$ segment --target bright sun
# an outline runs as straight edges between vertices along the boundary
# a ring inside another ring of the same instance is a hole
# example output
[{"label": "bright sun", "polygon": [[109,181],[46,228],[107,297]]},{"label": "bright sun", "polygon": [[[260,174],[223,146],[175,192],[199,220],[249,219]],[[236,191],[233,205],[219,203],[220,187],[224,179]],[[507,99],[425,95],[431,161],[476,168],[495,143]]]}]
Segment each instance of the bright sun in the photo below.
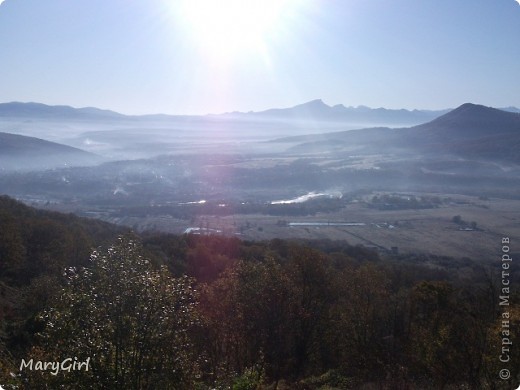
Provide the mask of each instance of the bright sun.
[{"label": "bright sun", "polygon": [[182,4],[181,15],[189,33],[208,54],[222,58],[232,57],[239,52],[260,52],[264,51],[268,40],[275,34],[288,7],[289,0],[185,0]]}]

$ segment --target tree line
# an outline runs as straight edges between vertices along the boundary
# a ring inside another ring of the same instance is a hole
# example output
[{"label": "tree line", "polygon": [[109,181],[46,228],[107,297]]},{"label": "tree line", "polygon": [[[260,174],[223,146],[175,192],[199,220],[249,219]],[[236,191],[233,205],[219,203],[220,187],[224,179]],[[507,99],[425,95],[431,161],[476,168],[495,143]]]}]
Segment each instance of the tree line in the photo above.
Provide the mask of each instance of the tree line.
[{"label": "tree line", "polygon": [[[265,242],[244,242],[235,238],[149,234],[137,236],[98,222],[34,210],[1,197],[1,286],[0,382],[21,388],[208,389],[352,389],[368,386],[391,389],[438,388],[505,389],[517,384],[520,362],[519,349],[511,349],[511,381],[500,380],[501,321],[499,269],[462,259],[409,256],[383,258],[364,248],[333,241],[293,242],[278,239]],[[76,357],[80,362],[90,358],[90,371],[79,370],[52,375],[48,372],[19,370],[20,359],[53,362]],[[512,295],[510,330],[513,346],[518,343],[519,318],[518,293]],[[37,228],[46,221],[46,230]],[[517,275],[510,283],[518,283]]]}]

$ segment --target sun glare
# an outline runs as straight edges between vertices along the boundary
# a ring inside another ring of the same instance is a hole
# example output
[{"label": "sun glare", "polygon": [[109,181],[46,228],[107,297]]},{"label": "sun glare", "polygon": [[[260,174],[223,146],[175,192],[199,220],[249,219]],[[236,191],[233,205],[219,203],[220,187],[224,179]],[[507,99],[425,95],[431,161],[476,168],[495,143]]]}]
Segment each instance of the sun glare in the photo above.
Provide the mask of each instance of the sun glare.
[{"label": "sun glare", "polygon": [[182,6],[181,15],[190,35],[208,54],[222,58],[231,57],[240,52],[264,51],[268,40],[275,35],[288,4],[289,0],[185,0]]}]

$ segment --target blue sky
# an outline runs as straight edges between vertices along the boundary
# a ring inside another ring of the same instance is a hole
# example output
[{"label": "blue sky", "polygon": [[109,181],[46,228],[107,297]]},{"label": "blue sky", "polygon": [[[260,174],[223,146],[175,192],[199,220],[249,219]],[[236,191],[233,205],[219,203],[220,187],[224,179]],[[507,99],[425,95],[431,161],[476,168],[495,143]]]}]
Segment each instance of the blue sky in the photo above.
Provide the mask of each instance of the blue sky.
[{"label": "blue sky", "polygon": [[[17,101],[72,105],[76,107],[94,106],[131,114],[159,113],[180,114],[198,114],[258,110],[276,107],[286,107],[320,98],[329,104],[364,105],[372,107],[437,109],[455,107],[467,101],[497,107],[520,106],[520,4],[512,0],[287,0],[263,21],[254,5],[230,12],[214,9],[203,11],[212,4],[198,0],[4,0],[0,5],[0,102]],[[236,8],[237,0],[227,0],[222,3]],[[198,9],[188,9],[186,3],[197,3]],[[252,9],[257,16],[247,15]]]}]

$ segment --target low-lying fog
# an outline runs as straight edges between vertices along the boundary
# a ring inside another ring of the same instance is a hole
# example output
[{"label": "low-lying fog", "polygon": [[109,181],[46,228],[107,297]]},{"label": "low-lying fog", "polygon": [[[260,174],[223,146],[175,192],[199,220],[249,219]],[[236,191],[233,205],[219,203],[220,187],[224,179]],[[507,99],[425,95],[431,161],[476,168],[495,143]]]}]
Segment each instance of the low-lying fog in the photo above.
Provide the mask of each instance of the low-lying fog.
[{"label": "low-lying fog", "polygon": [[315,134],[371,127],[371,123],[338,123],[330,122],[278,120],[274,121],[262,120],[232,120],[208,116],[189,120],[185,118],[164,120],[141,120],[75,121],[3,119],[0,123],[0,131],[34,137],[67,145],[97,154],[110,160],[148,158],[163,154],[207,151],[215,147],[234,153],[271,152],[284,150],[288,145],[271,143],[267,147],[262,143],[274,139],[298,135]]}]

